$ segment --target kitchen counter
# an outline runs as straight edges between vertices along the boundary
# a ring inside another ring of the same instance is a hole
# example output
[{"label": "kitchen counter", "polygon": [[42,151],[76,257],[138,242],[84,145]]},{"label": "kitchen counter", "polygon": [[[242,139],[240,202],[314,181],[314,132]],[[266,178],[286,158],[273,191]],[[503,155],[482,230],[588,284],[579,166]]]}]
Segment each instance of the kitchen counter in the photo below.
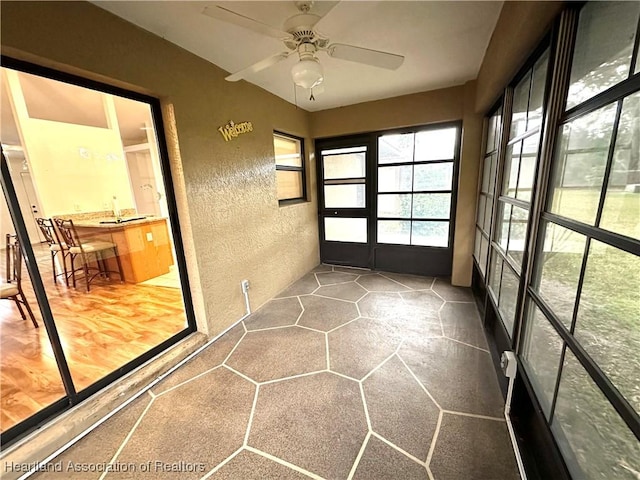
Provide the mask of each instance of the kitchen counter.
[{"label": "kitchen counter", "polygon": [[121,221],[117,222],[114,217],[106,217],[88,220],[74,220],[74,226],[81,228],[88,228],[115,229],[133,225],[139,225],[161,221],[166,221],[166,219],[162,217],[148,216],[141,216],[123,217]]},{"label": "kitchen counter", "polygon": [[[122,266],[124,281],[130,283],[139,283],[167,273],[173,263],[173,257],[171,243],[165,218],[149,216],[144,218],[130,217],[124,217],[125,221],[118,223],[100,223],[107,221],[112,222],[116,221],[112,217],[73,221],[76,229],[83,243],[95,240],[111,242],[116,245],[119,258]],[[117,271],[116,257],[106,258],[108,270]]]}]

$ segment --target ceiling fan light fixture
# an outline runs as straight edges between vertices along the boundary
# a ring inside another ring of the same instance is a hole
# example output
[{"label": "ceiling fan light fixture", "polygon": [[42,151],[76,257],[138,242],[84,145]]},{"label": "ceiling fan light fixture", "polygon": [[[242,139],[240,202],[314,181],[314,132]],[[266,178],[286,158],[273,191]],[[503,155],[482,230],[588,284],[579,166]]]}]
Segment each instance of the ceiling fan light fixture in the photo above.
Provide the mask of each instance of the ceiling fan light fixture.
[{"label": "ceiling fan light fixture", "polygon": [[303,88],[308,89],[314,88],[323,82],[323,70],[322,66],[315,57],[302,59],[292,67],[291,74],[292,74],[292,78],[295,84]]}]

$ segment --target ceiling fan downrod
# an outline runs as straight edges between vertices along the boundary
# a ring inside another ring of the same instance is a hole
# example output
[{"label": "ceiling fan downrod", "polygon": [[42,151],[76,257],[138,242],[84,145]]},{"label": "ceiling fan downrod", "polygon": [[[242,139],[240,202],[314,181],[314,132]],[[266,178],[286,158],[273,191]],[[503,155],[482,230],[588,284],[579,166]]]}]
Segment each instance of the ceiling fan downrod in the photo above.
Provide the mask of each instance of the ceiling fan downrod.
[{"label": "ceiling fan downrod", "polygon": [[311,9],[313,7],[314,1],[312,0],[309,0],[305,1],[294,1],[294,3],[297,9],[304,13],[308,13]]}]

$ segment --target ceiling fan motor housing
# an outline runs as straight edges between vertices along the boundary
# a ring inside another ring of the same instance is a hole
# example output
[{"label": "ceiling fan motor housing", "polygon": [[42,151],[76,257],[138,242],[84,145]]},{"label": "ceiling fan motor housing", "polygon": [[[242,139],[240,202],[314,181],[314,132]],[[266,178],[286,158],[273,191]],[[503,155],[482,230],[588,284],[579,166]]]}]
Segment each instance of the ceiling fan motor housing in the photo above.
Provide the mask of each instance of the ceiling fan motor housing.
[{"label": "ceiling fan motor housing", "polygon": [[288,33],[290,33],[297,41],[311,40],[316,36],[313,30],[314,25],[319,21],[321,17],[317,15],[309,13],[301,13],[288,18],[284,23],[283,29]]}]

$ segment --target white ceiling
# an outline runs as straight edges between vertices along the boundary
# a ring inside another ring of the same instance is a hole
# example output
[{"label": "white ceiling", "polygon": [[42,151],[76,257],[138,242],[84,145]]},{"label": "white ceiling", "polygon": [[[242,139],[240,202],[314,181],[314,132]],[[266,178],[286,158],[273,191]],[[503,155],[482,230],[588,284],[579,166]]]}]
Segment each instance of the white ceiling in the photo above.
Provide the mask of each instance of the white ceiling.
[{"label": "white ceiling", "polygon": [[[485,1],[468,2],[462,1],[342,1],[330,9],[336,2],[316,2],[311,11],[321,15],[330,10],[319,30],[333,41],[404,55],[406,60],[398,70],[392,71],[332,58],[321,52],[318,56],[325,72],[324,91],[317,95],[315,103],[308,100],[308,92],[298,87],[295,96],[290,70],[296,59],[294,55],[270,68],[252,75],[248,81],[308,111],[320,110],[461,84],[476,77],[501,9],[503,2]],[[229,72],[238,71],[262,59],[287,50],[280,41],[201,14],[206,6],[214,3],[259,21],[281,28],[284,20],[298,12],[293,1],[238,1],[216,2],[187,1],[93,1],[99,6],[211,62]]]},{"label": "white ceiling", "polygon": [[[85,88],[25,73],[19,71],[18,76],[28,111],[30,117],[74,124],[107,128],[107,120],[102,99],[106,94]],[[117,96],[113,96],[120,135],[124,145],[129,145],[146,142],[145,126],[153,124],[149,104]],[[4,145],[20,146],[21,142],[16,121],[13,115],[9,98],[8,88],[3,75],[0,87],[0,142]]]}]

